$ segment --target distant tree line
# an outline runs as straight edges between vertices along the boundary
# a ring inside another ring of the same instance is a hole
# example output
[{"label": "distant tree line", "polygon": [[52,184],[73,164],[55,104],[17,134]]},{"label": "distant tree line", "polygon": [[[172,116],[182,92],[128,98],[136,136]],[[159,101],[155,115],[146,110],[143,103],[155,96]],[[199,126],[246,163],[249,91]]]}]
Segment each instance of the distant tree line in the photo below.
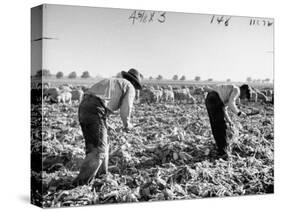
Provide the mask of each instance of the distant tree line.
[{"label": "distant tree line", "polygon": [[[52,75],[50,71],[51,70],[45,69],[39,69],[34,76],[35,77],[41,78],[42,77],[51,77]],[[254,79],[251,77],[247,77],[246,80],[246,82],[251,83],[269,83],[271,80],[269,78],[261,79]],[[184,75],[183,74],[180,78],[179,75],[175,74],[172,78],[172,80],[177,81],[179,80],[184,81],[186,80],[186,76]],[[76,72],[74,71],[67,75],[67,78],[71,79],[75,79],[79,77],[78,76]],[[90,71],[84,71],[80,77],[80,78],[85,79],[90,78],[91,76],[89,72]],[[55,75],[56,78],[59,79],[65,77],[63,72],[62,71],[58,71]],[[151,80],[155,79],[158,80],[162,80],[165,78],[161,75],[159,75],[155,78],[154,78],[151,76],[147,79]],[[198,81],[197,82],[201,81],[201,77],[199,76],[195,76],[194,81]],[[120,77],[121,76],[121,72],[116,73],[116,77]],[[213,78],[209,78],[205,81],[212,82],[213,80]],[[225,80],[227,81],[225,82],[231,82],[231,79],[229,78]]]},{"label": "distant tree line", "polygon": [[179,76],[178,75],[174,75],[172,78],[172,80],[176,81],[179,80],[183,81],[186,80],[186,76],[182,75],[179,79]]},{"label": "distant tree line", "polygon": [[[251,77],[247,77],[246,80],[249,83],[270,83],[271,80],[269,78],[261,79],[252,79]],[[186,80],[186,76],[184,75],[182,75],[179,79],[179,75],[175,74],[177,75],[175,75],[171,78],[173,81],[177,81],[179,80],[184,81]],[[151,80],[162,80],[164,79],[162,75],[158,75],[158,76],[154,78],[155,77],[149,76],[148,79]],[[195,76],[193,80],[197,82],[202,81],[202,80],[200,76]],[[205,80],[208,82],[213,82],[214,80],[213,78],[209,78]],[[233,81],[229,78],[228,77],[225,81],[229,83]]]},{"label": "distant tree line", "polygon": [[252,79],[252,77],[247,77],[246,80],[248,83],[269,83],[270,81],[270,79],[269,78],[263,79]]},{"label": "distant tree line", "polygon": [[[184,75],[183,74],[180,78],[178,75],[174,75],[172,78],[172,80],[176,81],[181,80],[179,81],[184,81],[186,80],[186,76]],[[162,80],[165,78],[161,75],[158,75],[158,76],[154,78],[151,76],[148,77],[149,80],[154,80],[154,79],[158,80]],[[194,79],[197,81],[200,81],[201,78],[198,76]]]},{"label": "distant tree line", "polygon": [[[35,77],[51,77],[52,75],[50,71],[51,70],[45,69],[41,69],[36,72]],[[90,78],[91,76],[89,72],[90,71],[84,71],[80,77],[84,79]],[[67,75],[69,76],[66,76],[70,79],[74,79],[78,77],[77,73],[74,71]],[[63,78],[64,77],[64,73],[62,71],[58,71],[55,75],[56,78],[59,79]]]}]

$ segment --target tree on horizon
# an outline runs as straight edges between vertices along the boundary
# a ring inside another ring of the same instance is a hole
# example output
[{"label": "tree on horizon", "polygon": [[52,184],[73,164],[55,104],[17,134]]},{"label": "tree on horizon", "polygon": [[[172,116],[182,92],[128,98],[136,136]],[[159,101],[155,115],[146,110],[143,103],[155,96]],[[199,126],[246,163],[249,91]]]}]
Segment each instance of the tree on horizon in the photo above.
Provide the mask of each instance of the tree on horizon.
[{"label": "tree on horizon", "polygon": [[163,76],[162,75],[158,75],[156,79],[159,80],[163,80]]},{"label": "tree on horizon", "polygon": [[200,81],[201,79],[201,77],[200,76],[196,76],[195,79],[195,81]]},{"label": "tree on horizon", "polygon": [[247,77],[246,80],[248,83],[252,82],[252,78],[251,77]]},{"label": "tree on horizon", "polygon": [[46,69],[41,69],[37,71],[35,77],[50,77],[51,75],[51,74],[50,70]]},{"label": "tree on horizon", "polygon": [[77,78],[77,75],[75,71],[71,72],[68,76],[68,78],[72,79]]},{"label": "tree on horizon", "polygon": [[59,71],[58,73],[57,71],[56,78],[58,79],[63,78],[64,75],[63,72]]},{"label": "tree on horizon", "polygon": [[122,78],[122,76],[121,72],[118,72],[115,77],[120,78]]},{"label": "tree on horizon", "polygon": [[90,74],[89,71],[84,71],[81,76],[81,78],[85,78],[83,79],[87,78],[90,78]]},{"label": "tree on horizon", "polygon": [[185,81],[186,80],[186,76],[185,75],[181,75],[183,76],[179,79],[182,81]]},{"label": "tree on horizon", "polygon": [[178,80],[178,75],[174,75],[172,79],[175,81]]}]

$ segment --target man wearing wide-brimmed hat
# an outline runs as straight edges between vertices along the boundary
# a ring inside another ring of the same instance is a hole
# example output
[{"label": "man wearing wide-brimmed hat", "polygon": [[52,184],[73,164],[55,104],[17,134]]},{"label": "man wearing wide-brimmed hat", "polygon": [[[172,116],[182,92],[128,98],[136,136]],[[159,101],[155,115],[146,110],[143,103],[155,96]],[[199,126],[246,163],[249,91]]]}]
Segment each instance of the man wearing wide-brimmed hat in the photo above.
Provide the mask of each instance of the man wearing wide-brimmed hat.
[{"label": "man wearing wide-brimmed hat", "polygon": [[99,169],[107,174],[108,168],[108,155],[109,147],[107,137],[107,115],[119,109],[120,109],[120,115],[125,129],[129,130],[133,127],[130,120],[132,108],[136,93],[136,91],[142,88],[141,83],[142,75],[135,69],[131,69],[127,72],[123,71],[121,72],[122,78],[115,78],[105,79],[92,86],[85,94],[81,103],[80,103],[78,112],[80,124],[85,141],[86,151],[86,157],[81,166],[79,174],[72,184],[77,185],[82,185],[90,182],[96,175]]}]

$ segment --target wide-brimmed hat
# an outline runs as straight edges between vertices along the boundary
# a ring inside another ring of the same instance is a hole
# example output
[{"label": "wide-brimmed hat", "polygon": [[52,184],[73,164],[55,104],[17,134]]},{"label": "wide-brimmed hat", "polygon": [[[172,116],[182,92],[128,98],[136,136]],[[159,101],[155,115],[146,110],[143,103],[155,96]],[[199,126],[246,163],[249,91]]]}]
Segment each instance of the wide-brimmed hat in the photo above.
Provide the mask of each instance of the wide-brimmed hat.
[{"label": "wide-brimmed hat", "polygon": [[124,71],[121,72],[123,78],[127,79],[128,80],[134,85],[136,89],[142,89],[142,86],[140,82],[142,77],[142,76],[137,70],[132,68],[128,72]]}]

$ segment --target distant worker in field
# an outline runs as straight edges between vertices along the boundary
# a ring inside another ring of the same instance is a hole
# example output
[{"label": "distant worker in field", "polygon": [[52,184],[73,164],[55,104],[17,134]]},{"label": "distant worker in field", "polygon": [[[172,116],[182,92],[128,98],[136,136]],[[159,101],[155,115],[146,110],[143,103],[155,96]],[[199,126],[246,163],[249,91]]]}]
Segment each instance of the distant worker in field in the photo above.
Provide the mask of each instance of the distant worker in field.
[{"label": "distant worker in field", "polygon": [[251,95],[251,91],[249,85],[243,84],[240,88],[234,85],[217,85],[212,88],[208,88],[208,92],[205,101],[206,106],[208,113],[212,131],[218,150],[218,156],[223,158],[227,158],[226,150],[227,144],[227,133],[226,135],[227,126],[226,121],[231,127],[233,124],[226,109],[230,108],[233,113],[242,118],[246,117],[246,114],[238,109],[236,105],[237,98],[250,100]]},{"label": "distant worker in field", "polygon": [[135,99],[136,91],[142,89],[141,82],[142,75],[135,69],[131,69],[127,72],[123,71],[121,73],[121,78],[115,78],[105,79],[92,86],[89,90],[85,92],[83,99],[79,106],[78,115],[80,124],[85,141],[86,151],[86,157],[81,165],[80,172],[73,182],[73,185],[81,185],[89,183],[95,177],[99,170],[107,174],[108,170],[109,150],[109,145],[107,137],[107,116],[120,108],[120,114],[125,130],[130,130],[133,126],[130,119],[134,100]]}]

